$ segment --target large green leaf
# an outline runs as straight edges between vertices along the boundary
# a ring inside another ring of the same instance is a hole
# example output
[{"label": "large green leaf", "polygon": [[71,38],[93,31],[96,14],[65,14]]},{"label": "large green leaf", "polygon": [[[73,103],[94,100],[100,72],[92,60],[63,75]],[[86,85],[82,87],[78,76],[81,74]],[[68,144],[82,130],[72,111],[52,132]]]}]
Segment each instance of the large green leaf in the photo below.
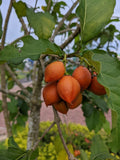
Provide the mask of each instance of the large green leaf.
[{"label": "large green leaf", "polygon": [[35,13],[33,9],[31,9],[27,8],[27,18],[29,22],[29,25],[33,28],[36,35],[40,38],[48,39],[50,37],[55,26],[54,18],[50,14],[46,12],[46,13],[39,12]]},{"label": "large green leaf", "polygon": [[23,37],[19,42],[21,44],[20,42],[23,42],[23,46],[21,47],[16,47],[16,44],[9,45],[4,48],[0,53],[0,61],[3,62],[1,61],[6,61],[10,63],[18,64],[22,62],[25,58],[32,58],[30,59],[35,60],[39,59],[40,55],[43,54],[55,54],[60,56],[63,53],[60,48],[56,45],[45,39],[35,40],[33,37],[29,36],[25,36],[27,37]]},{"label": "large green leaf", "polygon": [[91,151],[91,155],[90,159],[93,160],[105,160],[109,158],[113,158],[112,157],[109,153],[109,151],[106,145],[102,139],[99,135],[95,135],[93,138],[92,142]]},{"label": "large green leaf", "polygon": [[76,11],[78,16],[80,17],[81,28],[81,32],[82,40],[83,43],[88,41],[92,39],[97,36],[109,21],[113,13],[115,4],[115,0],[81,0],[79,5]]},{"label": "large green leaf", "polygon": [[15,9],[16,13],[19,18],[25,16],[26,16],[26,11],[27,7],[26,4],[21,1],[17,1],[19,2],[14,2],[13,5]]},{"label": "large green leaf", "polygon": [[93,59],[97,61],[99,61],[101,68],[100,66],[100,71],[101,73],[98,78],[98,81],[102,84],[107,88],[107,90],[109,101],[109,108],[110,106],[113,110],[117,111],[117,112],[120,117],[120,60],[119,62],[117,58],[114,58],[110,56],[106,53],[103,51],[97,51],[97,50],[93,52],[95,53],[97,53],[93,55]]}]

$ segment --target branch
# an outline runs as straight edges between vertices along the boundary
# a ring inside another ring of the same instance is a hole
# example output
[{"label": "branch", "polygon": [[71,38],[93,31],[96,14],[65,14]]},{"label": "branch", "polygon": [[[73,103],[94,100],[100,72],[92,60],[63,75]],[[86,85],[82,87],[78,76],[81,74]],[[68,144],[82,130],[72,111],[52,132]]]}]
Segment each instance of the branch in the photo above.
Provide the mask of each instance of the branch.
[{"label": "branch", "polygon": [[3,29],[3,33],[1,43],[1,49],[5,48],[4,47],[5,41],[7,30],[9,20],[12,8],[12,4],[13,0],[11,0],[9,6],[7,14],[5,21],[4,28]]},{"label": "branch", "polygon": [[24,32],[25,35],[29,35],[29,33],[27,29],[26,25],[22,17],[19,18],[19,19],[22,25]]},{"label": "branch", "polygon": [[62,50],[76,37],[80,32],[80,26],[78,25],[75,31],[75,32],[72,33],[68,38],[60,47]]},{"label": "branch", "polygon": [[4,89],[0,89],[0,93],[1,91],[2,93],[10,95],[21,98],[22,99],[28,103],[29,103],[29,99],[27,99],[24,95],[18,94],[14,92],[8,91]]},{"label": "branch", "polygon": [[56,27],[54,32],[51,38],[50,37],[50,41],[54,41],[54,39],[58,32],[62,26],[66,18],[70,15],[72,11],[76,6],[79,2],[79,0],[77,0],[68,11],[64,16],[63,19],[59,22],[57,27]]},{"label": "branch", "polygon": [[51,127],[49,127],[45,130],[43,134],[39,139],[37,142],[37,144],[36,142],[32,149],[34,151],[38,146],[40,142],[44,137],[50,130],[56,123],[54,122],[49,126]]},{"label": "branch", "polygon": [[19,81],[11,69],[6,63],[5,66],[5,67],[7,71],[8,71],[12,78],[16,83],[23,91],[26,95],[30,97],[32,95],[28,92],[27,88],[26,90],[20,81]]},{"label": "branch", "polygon": [[49,0],[48,3],[47,8],[48,13],[49,12],[52,0]]},{"label": "branch", "polygon": [[63,144],[65,150],[68,156],[68,159],[71,160],[77,160],[70,152],[67,146],[63,136],[62,133],[60,126],[60,120],[59,116],[57,112],[54,108],[53,106],[54,118],[58,128],[59,135]]}]

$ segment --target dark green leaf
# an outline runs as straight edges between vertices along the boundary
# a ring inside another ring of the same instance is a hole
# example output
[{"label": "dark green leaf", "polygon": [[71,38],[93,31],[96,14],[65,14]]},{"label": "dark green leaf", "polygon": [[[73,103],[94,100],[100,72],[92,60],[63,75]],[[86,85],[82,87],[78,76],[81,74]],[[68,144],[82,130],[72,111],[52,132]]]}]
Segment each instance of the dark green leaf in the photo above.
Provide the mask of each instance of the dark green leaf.
[{"label": "dark green leaf", "polygon": [[32,37],[30,36],[25,36],[27,37],[23,37],[21,40],[24,44],[23,43],[23,47],[19,48],[14,44],[6,46],[0,53],[0,61],[6,61],[10,63],[18,64],[22,62],[25,58],[32,58],[30,59],[35,60],[39,59],[40,55],[43,54],[54,54],[59,55],[59,56],[63,54],[63,53],[60,48],[56,45],[52,43],[47,40],[44,39],[36,40]]},{"label": "dark green leaf", "polygon": [[87,117],[86,118],[86,122],[87,126],[89,129],[90,130],[95,130],[97,132],[100,130],[105,122],[105,117],[103,112],[99,111],[94,109],[94,111],[91,116]]},{"label": "dark green leaf", "polygon": [[0,6],[2,4],[2,0],[0,0]]},{"label": "dark green leaf", "polygon": [[2,16],[0,11],[0,39],[2,35]]},{"label": "dark green leaf", "polygon": [[19,148],[18,145],[14,140],[13,136],[9,138],[8,141],[8,147],[14,147]]},{"label": "dark green leaf", "polygon": [[47,13],[38,12],[40,13],[35,13],[33,9],[27,9],[27,18],[29,22],[29,25],[33,28],[35,33],[39,38],[48,39],[51,35],[55,25],[55,23],[53,18],[49,13],[45,12]]},{"label": "dark green leaf", "polygon": [[13,5],[15,9],[16,13],[19,18],[25,16],[26,16],[26,10],[27,8],[25,3],[21,1],[17,1],[19,2],[14,2]]},{"label": "dark green leaf", "polygon": [[16,101],[15,97],[11,96],[9,96],[11,100],[11,102],[8,102],[8,110],[12,113],[17,113],[18,109],[17,108],[17,99]]},{"label": "dark green leaf", "polygon": [[116,35],[116,37],[119,41],[120,39],[120,34]]},{"label": "dark green leaf", "polygon": [[99,135],[95,135],[93,138],[92,142],[91,151],[91,155],[90,159],[93,160],[105,160],[113,157],[111,156],[108,149],[106,145],[102,139]]},{"label": "dark green leaf", "polygon": [[87,102],[85,103],[83,103],[82,108],[82,109],[84,113],[85,118],[86,117],[90,117],[93,113],[94,109],[93,106],[94,105]]},{"label": "dark green leaf", "polygon": [[76,12],[77,14],[80,18],[81,28],[81,32],[82,42],[84,43],[94,38],[98,35],[108,22],[109,22],[114,10],[115,4],[115,0],[110,0],[112,1],[106,0],[107,1],[102,0],[98,1],[94,0],[81,0]]},{"label": "dark green leaf", "polygon": [[14,81],[12,80],[8,82],[8,90],[12,89],[14,85]]}]

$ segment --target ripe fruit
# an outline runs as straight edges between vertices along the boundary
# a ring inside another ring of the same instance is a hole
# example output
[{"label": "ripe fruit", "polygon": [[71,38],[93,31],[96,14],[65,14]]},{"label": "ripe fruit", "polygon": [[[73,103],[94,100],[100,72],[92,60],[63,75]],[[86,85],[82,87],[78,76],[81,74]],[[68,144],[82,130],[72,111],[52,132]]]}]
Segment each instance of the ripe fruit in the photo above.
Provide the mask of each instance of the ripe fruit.
[{"label": "ripe fruit", "polygon": [[49,82],[56,81],[63,77],[63,76],[65,72],[65,68],[63,63],[59,61],[57,61],[50,63],[45,69],[45,82]]},{"label": "ripe fruit", "polygon": [[81,104],[82,100],[82,95],[83,94],[79,93],[75,100],[72,102],[72,104],[67,103],[68,108],[73,109],[77,107]]},{"label": "ripe fruit", "polygon": [[75,150],[74,152],[74,156],[77,157],[79,154],[80,156],[80,151],[79,150]]},{"label": "ripe fruit", "polygon": [[97,95],[102,95],[106,94],[106,91],[103,85],[102,85],[97,81],[97,77],[96,73],[94,73],[94,77],[92,79],[89,89],[90,91]]},{"label": "ripe fruit", "polygon": [[57,91],[57,83],[55,82],[51,83],[49,83],[44,87],[43,92],[43,96],[45,103],[47,106],[50,105],[54,104],[55,103],[60,101],[60,98]]},{"label": "ripe fruit", "polygon": [[61,113],[66,114],[67,114],[68,110],[68,107],[67,107],[65,102],[64,101],[60,101],[60,102],[53,104],[54,108]]},{"label": "ripe fruit", "polygon": [[74,99],[76,98],[80,91],[80,87],[79,83],[76,79],[71,76],[65,76],[61,78],[57,85],[57,90],[60,97],[65,101],[71,104]]},{"label": "ripe fruit", "polygon": [[91,74],[87,68],[83,66],[78,66],[80,67],[77,67],[74,71],[72,75],[75,79],[77,79],[80,84],[81,88],[82,91],[88,88],[89,85],[91,81]]}]

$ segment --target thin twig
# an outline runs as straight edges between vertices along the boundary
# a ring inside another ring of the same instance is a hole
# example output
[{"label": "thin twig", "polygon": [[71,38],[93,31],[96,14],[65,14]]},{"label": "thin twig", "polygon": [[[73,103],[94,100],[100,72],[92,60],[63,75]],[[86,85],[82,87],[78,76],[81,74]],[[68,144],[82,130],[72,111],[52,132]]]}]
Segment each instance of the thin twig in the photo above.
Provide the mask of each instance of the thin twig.
[{"label": "thin twig", "polygon": [[67,146],[63,136],[62,133],[60,126],[60,120],[59,116],[57,112],[54,108],[53,106],[54,117],[55,121],[56,122],[59,134],[60,137],[65,150],[68,156],[68,159],[71,160],[77,160],[70,152]]},{"label": "thin twig", "polygon": [[40,142],[44,137],[50,130],[56,123],[54,122],[49,126],[51,127],[49,127],[45,130],[43,134],[38,140],[33,147],[32,150],[35,150],[38,146]]},{"label": "thin twig", "polygon": [[80,26],[78,25],[75,31],[75,32],[72,33],[68,38],[60,47],[62,49],[63,49],[76,37],[80,32]]},{"label": "thin twig", "polygon": [[14,1],[11,0],[10,3],[7,14],[5,21],[4,28],[3,29],[3,33],[1,43],[1,49],[5,48],[4,47],[6,37],[7,29],[8,24],[11,12],[12,8],[12,2]]},{"label": "thin twig", "polygon": [[27,88],[26,90],[25,88],[22,84],[17,78],[14,73],[11,69],[6,63],[5,66],[5,67],[7,71],[8,71],[12,78],[16,83],[23,91],[26,95],[30,97],[32,95],[28,92]]},{"label": "thin twig", "polygon": [[19,18],[19,19],[22,25],[22,27],[24,31],[24,33],[25,35],[29,35],[29,33],[27,29],[26,25],[22,17]]},{"label": "thin twig", "polygon": [[64,16],[62,19],[59,23],[57,27],[56,27],[54,32],[51,38],[50,37],[50,41],[54,41],[54,39],[58,32],[62,26],[66,18],[70,15],[72,11],[77,5],[79,1],[80,0],[77,0],[68,11]]},{"label": "thin twig", "polygon": [[49,0],[48,3],[47,8],[48,13],[49,12],[52,0]]},{"label": "thin twig", "polygon": [[18,94],[14,92],[9,91],[2,89],[0,89],[0,93],[1,92],[5,94],[10,95],[21,98],[22,99],[28,103],[29,103],[29,101],[24,95]]}]

